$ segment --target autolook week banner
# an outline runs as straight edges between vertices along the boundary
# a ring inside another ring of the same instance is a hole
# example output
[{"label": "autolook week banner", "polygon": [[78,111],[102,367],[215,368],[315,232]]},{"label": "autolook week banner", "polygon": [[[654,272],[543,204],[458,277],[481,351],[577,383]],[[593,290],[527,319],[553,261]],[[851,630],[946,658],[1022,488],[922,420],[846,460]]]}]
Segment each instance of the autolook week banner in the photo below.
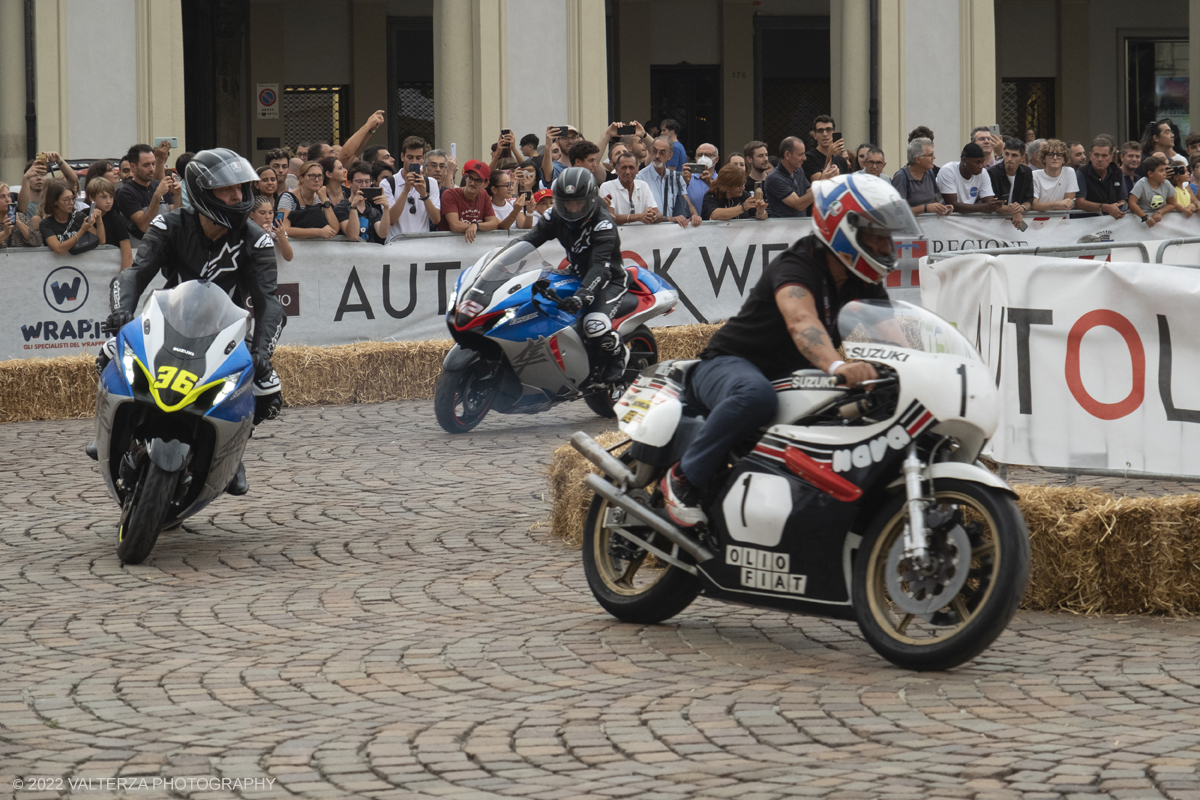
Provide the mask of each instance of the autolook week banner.
[{"label": "autolook week banner", "polygon": [[977,346],[1000,390],[1000,424],[991,442],[992,456],[1003,463],[1200,475],[1200,290],[1200,268],[1156,264],[1086,261],[1015,255],[967,255],[923,265],[920,277],[926,306],[955,324]]},{"label": "autolook week banner", "polygon": [[[521,233],[495,232],[482,234],[470,245],[457,235],[437,234],[409,237],[385,246],[337,242],[294,242],[295,259],[279,264],[279,294],[290,319],[281,342],[328,346],[358,341],[447,338],[442,315],[459,274],[491,249],[506,244]],[[677,288],[681,299],[676,312],[656,321],[663,326],[718,321],[736,312],[770,260],[812,229],[809,220],[711,222],[686,229],[672,223],[620,228],[624,265],[657,271]],[[117,273],[118,251],[101,247],[81,256],[57,256],[45,247],[36,250],[12,249],[0,256],[8,281],[7,301],[0,309],[0,360],[95,352],[103,340],[98,327],[108,314],[108,286]],[[921,302],[917,263],[922,255],[982,248],[1073,244],[1084,238],[1118,242],[1141,241],[1152,233],[1159,239],[1196,234],[1171,218],[1151,231],[1134,219],[1045,217],[1032,220],[1022,233],[1001,217],[920,217],[927,239],[896,242],[901,268],[888,277],[889,293],[911,302]],[[558,266],[565,252],[552,242],[541,249],[547,264]],[[1114,248],[1103,242],[1095,245],[1095,257],[1106,258]]]}]

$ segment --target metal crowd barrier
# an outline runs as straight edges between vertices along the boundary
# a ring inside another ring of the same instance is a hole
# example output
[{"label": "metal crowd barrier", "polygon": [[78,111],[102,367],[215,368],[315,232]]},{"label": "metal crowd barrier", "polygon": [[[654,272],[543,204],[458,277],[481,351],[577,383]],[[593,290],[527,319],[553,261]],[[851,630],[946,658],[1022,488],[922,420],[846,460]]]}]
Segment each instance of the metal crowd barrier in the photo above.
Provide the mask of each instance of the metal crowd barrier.
[{"label": "metal crowd barrier", "polygon": [[1156,253],[1154,263],[1163,263],[1162,258],[1167,247],[1172,246],[1190,244],[1200,244],[1200,237],[1188,237],[1184,238],[1169,239],[1161,242]]},{"label": "metal crowd barrier", "polygon": [[[969,250],[930,254],[926,258],[931,263],[963,255],[1037,255],[1071,257],[1109,253],[1117,249],[1139,249],[1145,263],[1152,263],[1148,248],[1144,242],[1095,242],[1069,245],[1032,247],[996,248]],[[1183,243],[1200,242],[1200,238],[1194,239],[1166,240],[1163,246],[1173,243]]]}]

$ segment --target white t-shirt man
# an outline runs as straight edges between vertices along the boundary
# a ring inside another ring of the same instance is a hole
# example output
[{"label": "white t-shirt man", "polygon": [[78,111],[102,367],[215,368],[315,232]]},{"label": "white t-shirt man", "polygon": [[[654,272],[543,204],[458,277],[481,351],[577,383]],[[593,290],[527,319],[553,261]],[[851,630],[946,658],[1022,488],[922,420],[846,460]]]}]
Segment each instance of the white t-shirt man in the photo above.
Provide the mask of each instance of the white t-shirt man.
[{"label": "white t-shirt man", "polygon": [[1034,170],[1032,174],[1035,199],[1041,202],[1050,202],[1063,200],[1067,192],[1079,193],[1076,169],[1064,167],[1056,178],[1049,176],[1044,169]]},{"label": "white t-shirt man", "polygon": [[960,162],[949,162],[940,168],[937,177],[937,189],[943,194],[957,194],[957,202],[967,204],[974,204],[983,199],[994,196],[990,177],[985,169],[980,174],[967,178],[962,176],[959,166]]},{"label": "white t-shirt man", "polygon": [[644,181],[636,179],[633,182],[632,199],[629,191],[621,184],[619,179],[613,179],[602,184],[599,190],[599,195],[603,198],[608,197],[612,198],[612,211],[614,215],[640,215],[649,207],[658,208],[657,204],[649,185]]},{"label": "white t-shirt man", "polygon": [[[389,230],[386,242],[391,242],[405,234],[430,232],[430,222],[424,203],[415,186],[408,194],[404,205],[398,218]],[[383,180],[381,186],[389,208],[395,203],[395,192],[402,192],[404,184],[403,177],[398,174],[394,176],[395,190],[393,190],[393,178]],[[440,210],[440,188],[436,181],[428,180],[429,190],[429,197],[434,207]]]}]

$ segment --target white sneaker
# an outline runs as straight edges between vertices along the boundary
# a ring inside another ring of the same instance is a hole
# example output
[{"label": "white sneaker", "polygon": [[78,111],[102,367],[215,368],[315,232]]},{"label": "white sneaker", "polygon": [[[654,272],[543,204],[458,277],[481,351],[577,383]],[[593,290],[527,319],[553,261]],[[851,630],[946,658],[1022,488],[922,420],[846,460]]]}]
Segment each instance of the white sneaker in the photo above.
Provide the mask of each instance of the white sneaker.
[{"label": "white sneaker", "polygon": [[707,522],[707,516],[700,507],[700,491],[678,472],[678,463],[661,480],[660,487],[664,497],[666,510],[671,519],[679,526],[690,527],[702,522]]}]

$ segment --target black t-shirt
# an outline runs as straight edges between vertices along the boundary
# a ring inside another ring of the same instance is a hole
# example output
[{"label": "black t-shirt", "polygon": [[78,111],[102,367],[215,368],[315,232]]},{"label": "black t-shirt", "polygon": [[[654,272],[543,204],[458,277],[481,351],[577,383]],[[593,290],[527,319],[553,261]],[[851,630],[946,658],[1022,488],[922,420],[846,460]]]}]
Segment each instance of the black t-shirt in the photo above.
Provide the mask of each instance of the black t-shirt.
[{"label": "black t-shirt", "polygon": [[105,232],[105,244],[119,246],[121,242],[130,239],[127,227],[129,222],[114,206],[111,210],[102,216],[102,220]]},{"label": "black t-shirt", "polygon": [[383,243],[376,232],[374,227],[376,222],[380,220],[383,212],[381,208],[372,202],[368,201],[365,205],[364,212],[358,214],[360,236],[360,240],[372,243]]},{"label": "black t-shirt", "polygon": [[[113,207],[126,219],[127,229],[130,236],[141,239],[143,233],[133,221],[133,215],[147,209],[160,182],[152,179],[147,186],[143,186],[133,179],[121,184],[116,193]],[[172,193],[166,193],[160,201],[170,204],[173,200]],[[158,215],[158,209],[152,209],[151,218]]]},{"label": "black t-shirt", "polygon": [[86,214],[80,210],[72,213],[67,222],[61,223],[56,220],[53,215],[48,215],[41,220],[39,229],[44,241],[48,242],[52,238],[57,239],[61,242],[69,240],[81,227],[86,218]]},{"label": "black t-shirt", "polygon": [[[722,208],[731,208],[739,206],[752,197],[752,192],[745,192],[739,197],[719,198],[710,190],[703,195],[701,215],[703,220],[710,220],[713,211]],[[741,212],[735,219],[753,219],[756,215],[752,212]]]},{"label": "black t-shirt", "polygon": [[880,284],[868,284],[850,273],[838,292],[825,260],[825,248],[814,234],[799,240],[772,260],[748,296],[740,311],[712,336],[700,358],[710,358],[720,355],[735,355],[749,360],[770,380],[813,366],[800,352],[789,333],[774,294],[785,286],[800,285],[812,294],[818,315],[835,348],[841,344],[836,322],[838,313],[845,304],[857,299],[887,299],[886,289]]},{"label": "black t-shirt", "polygon": [[[805,159],[801,167],[806,177],[811,181],[813,175],[821,172],[826,168],[827,157],[815,148],[807,151]],[[838,167],[840,175],[846,175],[851,173],[849,165],[845,158],[840,155],[833,158],[833,164]]]}]

